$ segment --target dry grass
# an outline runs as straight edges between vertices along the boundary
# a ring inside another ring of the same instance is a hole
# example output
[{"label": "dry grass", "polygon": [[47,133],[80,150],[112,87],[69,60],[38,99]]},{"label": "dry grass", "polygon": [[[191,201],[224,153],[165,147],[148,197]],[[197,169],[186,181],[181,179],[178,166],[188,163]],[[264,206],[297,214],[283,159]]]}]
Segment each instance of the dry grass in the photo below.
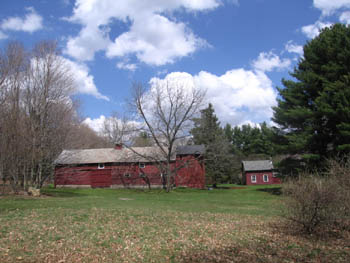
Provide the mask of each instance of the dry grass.
[{"label": "dry grass", "polygon": [[[277,216],[261,216],[257,215],[213,212],[196,212],[167,209],[149,209],[149,207],[136,207],[132,204],[140,197],[140,193],[120,192],[129,200],[120,200],[118,195],[115,199],[130,207],[114,207],[110,204],[106,207],[102,207],[103,196],[109,193],[101,191],[102,195],[79,197],[83,200],[98,200],[96,207],[82,207],[73,203],[80,199],[76,197],[61,198],[49,197],[37,199],[14,199],[13,203],[27,203],[35,208],[26,209],[11,203],[12,209],[0,210],[0,262],[160,262],[350,262],[350,233],[327,240],[297,237],[280,228]],[[163,202],[170,195],[157,195],[153,198]],[[188,192],[196,196],[200,199],[201,192]],[[60,202],[69,202],[70,206],[60,206]],[[222,192],[218,192],[211,197],[222,196]],[[50,207],[49,202],[54,202],[57,207]],[[263,192],[257,194],[264,196],[270,194]]]},{"label": "dry grass", "polygon": [[28,210],[21,213],[17,211],[11,211],[5,216],[1,216],[0,247],[0,262],[95,262],[349,262],[350,256],[350,239],[349,234],[338,239],[326,240],[311,240],[282,233],[263,218],[225,214],[200,213],[152,212],[138,211],[133,209],[111,210],[94,208],[87,210],[70,210],[59,208],[32,211]]}]

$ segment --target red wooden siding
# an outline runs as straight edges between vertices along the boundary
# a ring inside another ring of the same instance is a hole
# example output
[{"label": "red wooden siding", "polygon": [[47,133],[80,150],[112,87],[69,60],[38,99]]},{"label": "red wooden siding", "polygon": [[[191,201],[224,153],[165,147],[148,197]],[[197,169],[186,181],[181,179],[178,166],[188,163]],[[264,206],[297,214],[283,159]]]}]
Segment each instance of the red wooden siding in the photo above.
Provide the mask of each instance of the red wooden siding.
[{"label": "red wooden siding", "polygon": [[204,163],[202,160],[198,160],[195,156],[191,155],[186,155],[184,156],[177,156],[176,160],[176,164],[178,168],[181,168],[177,171],[177,175],[175,179],[175,184],[178,186],[182,186],[194,188],[204,188],[205,186],[205,168]]},{"label": "red wooden siding", "polygon": [[83,185],[91,185],[90,173],[93,168],[84,166],[85,167],[56,167],[55,170],[55,185],[78,185],[76,186]]},{"label": "red wooden siding", "polygon": [[147,187],[149,181],[149,184],[158,186],[162,185],[160,173],[157,167],[153,164],[146,163],[144,168],[140,168],[137,164],[118,164],[113,166],[112,173],[112,186],[119,186],[130,187],[134,186]]},{"label": "red wooden siding", "polygon": [[[280,178],[274,177],[272,171],[266,171],[264,172],[245,172],[246,182],[247,185],[263,185],[276,184],[280,184],[281,182]],[[264,182],[264,180],[263,176],[266,175],[268,176],[268,182]],[[252,182],[252,176],[255,175],[256,177],[256,182]]]},{"label": "red wooden siding", "polygon": [[[98,164],[79,166],[58,166],[55,170],[55,186],[63,186],[67,185],[72,186],[109,187],[148,187],[148,183],[152,186],[162,186],[162,178],[158,169],[155,164],[146,163],[144,168],[140,168],[138,163],[120,163],[116,164],[105,164],[104,169],[98,169]],[[188,156],[178,156],[176,160],[172,165],[176,165],[179,169],[175,178],[175,185],[194,188],[205,188],[205,171],[204,164],[189,154]]]}]

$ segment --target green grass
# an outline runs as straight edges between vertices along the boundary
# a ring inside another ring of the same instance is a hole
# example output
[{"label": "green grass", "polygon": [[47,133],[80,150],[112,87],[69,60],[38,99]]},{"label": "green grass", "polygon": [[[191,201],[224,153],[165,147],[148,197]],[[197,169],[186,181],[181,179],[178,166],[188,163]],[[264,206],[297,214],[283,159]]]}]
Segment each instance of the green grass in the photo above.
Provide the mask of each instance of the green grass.
[{"label": "green grass", "polygon": [[279,211],[279,197],[260,190],[271,189],[276,189],[276,186],[255,186],[242,189],[220,189],[206,190],[184,189],[177,189],[169,193],[159,190],[146,191],[122,189],[118,190],[110,189],[63,189],[43,188],[42,193],[55,198],[26,199],[19,197],[11,198],[6,198],[0,201],[0,212],[16,209],[20,209],[61,208],[78,208],[82,209],[97,208],[129,208],[153,210],[162,210],[188,212],[203,212],[220,213],[241,214],[267,216],[276,215]]},{"label": "green grass", "polygon": [[282,197],[276,194],[279,186],[257,186],[240,189],[230,184],[230,189],[201,190],[185,189],[178,189],[170,193],[159,190],[146,191],[134,190],[86,189],[61,189],[45,188],[42,192],[46,195],[40,198],[9,196],[0,198],[0,262],[182,262],[336,262],[349,262],[349,250],[349,237],[334,241],[310,240],[281,233],[270,222],[277,222],[279,217]]}]

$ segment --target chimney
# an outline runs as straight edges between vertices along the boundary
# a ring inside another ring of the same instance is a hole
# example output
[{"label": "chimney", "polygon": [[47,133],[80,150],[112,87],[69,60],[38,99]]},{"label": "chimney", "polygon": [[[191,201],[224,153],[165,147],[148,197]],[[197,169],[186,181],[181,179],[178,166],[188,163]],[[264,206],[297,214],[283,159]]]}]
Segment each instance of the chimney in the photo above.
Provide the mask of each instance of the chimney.
[{"label": "chimney", "polygon": [[115,145],[114,149],[115,148],[117,150],[121,150],[123,148],[123,144],[120,142],[116,142]]}]

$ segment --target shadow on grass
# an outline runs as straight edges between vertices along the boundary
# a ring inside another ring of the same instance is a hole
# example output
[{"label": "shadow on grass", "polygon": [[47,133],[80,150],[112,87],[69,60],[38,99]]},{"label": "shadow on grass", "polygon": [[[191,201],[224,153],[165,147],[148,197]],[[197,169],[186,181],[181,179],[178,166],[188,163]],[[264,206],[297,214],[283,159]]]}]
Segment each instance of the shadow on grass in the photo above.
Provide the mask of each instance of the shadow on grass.
[{"label": "shadow on grass", "polygon": [[259,191],[260,191],[269,193],[273,195],[281,195],[282,193],[282,187],[277,187],[273,188],[261,188],[256,190]]},{"label": "shadow on grass", "polygon": [[245,189],[248,187],[242,186],[219,186],[213,187],[209,186],[208,189],[209,189],[213,190],[212,189],[222,190],[226,190],[241,189]]},{"label": "shadow on grass", "polygon": [[89,194],[79,192],[72,190],[71,191],[67,190],[61,191],[63,190],[57,189],[51,189],[49,190],[43,190],[42,193],[43,195],[53,197],[79,197],[86,196]]}]

